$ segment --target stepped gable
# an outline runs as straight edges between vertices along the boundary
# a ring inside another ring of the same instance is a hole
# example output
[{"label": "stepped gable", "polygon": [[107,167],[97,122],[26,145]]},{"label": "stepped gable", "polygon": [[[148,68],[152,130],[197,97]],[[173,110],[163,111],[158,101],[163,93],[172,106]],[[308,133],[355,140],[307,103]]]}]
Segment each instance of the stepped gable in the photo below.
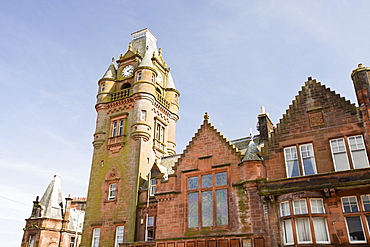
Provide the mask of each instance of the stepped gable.
[{"label": "stepped gable", "polygon": [[310,77],[309,77],[302,89],[295,98],[280,121],[272,134],[271,141],[274,142],[276,138],[284,136],[293,135],[297,134],[329,127],[337,126],[345,124],[358,122],[360,117],[356,106],[348,100],[336,93]]},{"label": "stepped gable", "polygon": [[[223,164],[222,161],[225,155],[233,155],[236,159],[238,163],[241,159],[241,154],[235,146],[219,131],[209,122],[209,117],[206,112],[203,123],[197,131],[192,139],[186,147],[184,151],[178,160],[175,164],[174,170],[178,170],[178,167],[181,166],[181,170],[193,169],[197,169],[197,165],[196,161],[199,159],[207,158],[212,156],[218,163]],[[221,151],[228,149],[230,153],[223,152]],[[186,167],[182,167],[182,164],[186,165]]]}]

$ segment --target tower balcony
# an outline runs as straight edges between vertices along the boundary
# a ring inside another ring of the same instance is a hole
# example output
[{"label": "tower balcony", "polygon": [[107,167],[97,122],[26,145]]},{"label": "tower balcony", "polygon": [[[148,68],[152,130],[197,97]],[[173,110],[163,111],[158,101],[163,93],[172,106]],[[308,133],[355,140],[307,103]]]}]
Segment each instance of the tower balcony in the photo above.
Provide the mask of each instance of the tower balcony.
[{"label": "tower balcony", "polygon": [[132,91],[131,88],[126,88],[128,89],[125,89],[115,92],[111,94],[110,95],[110,100],[111,102],[114,101],[129,97],[132,95]]},{"label": "tower balcony", "polygon": [[170,102],[167,101],[161,94],[157,93],[156,94],[156,98],[159,103],[167,109],[170,109]]}]

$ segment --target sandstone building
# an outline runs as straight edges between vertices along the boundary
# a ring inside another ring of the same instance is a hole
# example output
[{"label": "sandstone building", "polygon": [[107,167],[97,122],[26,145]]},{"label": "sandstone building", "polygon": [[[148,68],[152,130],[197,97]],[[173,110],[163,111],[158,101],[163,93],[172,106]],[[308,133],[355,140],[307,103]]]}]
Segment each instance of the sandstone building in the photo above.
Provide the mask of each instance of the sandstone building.
[{"label": "sandstone building", "polygon": [[162,57],[162,50],[157,48],[155,36],[147,29],[134,33],[127,50],[117,61],[112,63],[98,84],[99,88],[96,107],[97,119],[93,143],[94,149],[81,246],[88,247],[107,246],[148,247],[241,247],[284,246],[370,246],[370,170],[368,157],[370,137],[370,68],[360,65],[351,74],[358,102],[358,107],[315,80],[309,77],[278,124],[275,127],[264,110],[257,116],[259,135],[229,141],[212,125],[209,115],[205,114],[203,122],[181,155],[175,153],[175,132],[179,106],[178,99],[180,94]]}]

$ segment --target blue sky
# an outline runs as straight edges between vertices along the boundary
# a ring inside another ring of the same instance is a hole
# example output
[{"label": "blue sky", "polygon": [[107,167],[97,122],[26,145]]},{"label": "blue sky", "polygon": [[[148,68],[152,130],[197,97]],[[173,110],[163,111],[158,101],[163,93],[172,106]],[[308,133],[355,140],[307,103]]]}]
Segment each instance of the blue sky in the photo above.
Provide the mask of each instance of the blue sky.
[{"label": "blue sky", "polygon": [[356,101],[350,76],[351,71],[360,63],[370,67],[370,30],[369,1],[268,1],[264,0],[248,1],[237,0],[137,1],[116,0],[108,1],[38,1],[16,0],[0,2],[0,75],[2,107],[0,114],[0,203],[0,246],[14,247],[20,245],[26,218],[30,216],[32,203],[37,195],[41,196],[55,173],[61,176],[64,196],[85,196],[89,177],[92,149],[91,143],[95,125],[95,99],[98,81],[109,66],[112,57],[125,52],[131,39],[129,34],[148,27],[156,37],[181,95],[180,100],[180,119],[177,126],[177,152],[182,151],[202,122],[204,112],[209,112],[211,122],[230,140],[249,135],[250,127],[256,135],[256,120],[260,106],[265,106],[275,125],[310,75],[354,103]]}]

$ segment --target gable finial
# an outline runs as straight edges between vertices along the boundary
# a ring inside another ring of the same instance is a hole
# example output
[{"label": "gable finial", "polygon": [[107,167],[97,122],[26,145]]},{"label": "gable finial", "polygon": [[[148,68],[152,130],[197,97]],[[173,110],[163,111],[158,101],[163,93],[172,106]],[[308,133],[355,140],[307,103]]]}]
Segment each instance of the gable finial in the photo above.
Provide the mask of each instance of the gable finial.
[{"label": "gable finial", "polygon": [[205,112],[204,116],[204,120],[209,120],[210,116],[209,118],[208,112]]}]

